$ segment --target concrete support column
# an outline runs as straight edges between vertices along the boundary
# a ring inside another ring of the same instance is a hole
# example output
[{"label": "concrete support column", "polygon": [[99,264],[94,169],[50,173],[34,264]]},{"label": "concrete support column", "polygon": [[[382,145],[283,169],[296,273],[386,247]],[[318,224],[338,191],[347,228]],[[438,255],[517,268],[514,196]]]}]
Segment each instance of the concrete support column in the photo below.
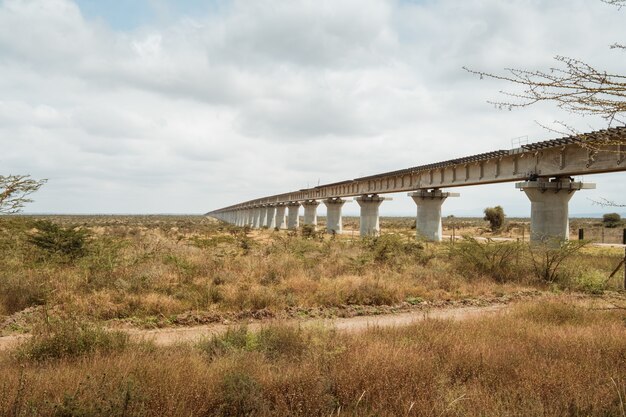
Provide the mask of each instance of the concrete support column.
[{"label": "concrete support column", "polygon": [[266,209],[266,218],[265,225],[270,229],[274,229],[276,226],[276,206],[268,206]]},{"label": "concrete support column", "polygon": [[339,198],[330,198],[323,201],[327,208],[327,224],[326,229],[328,233],[333,234],[342,234],[342,208],[345,203],[350,201]]},{"label": "concrete support column", "polygon": [[255,209],[253,208],[248,208],[247,210],[247,214],[246,225],[252,228],[253,226],[254,228],[254,219]]},{"label": "concrete support column", "polygon": [[536,180],[517,183],[516,188],[521,189],[531,201],[531,242],[564,241],[569,239],[569,216],[568,203],[576,191],[583,189],[594,189],[596,185],[591,183],[573,182],[571,178],[557,178],[550,180],[546,178],[540,178]]},{"label": "concrete support column", "polygon": [[287,204],[288,211],[287,220],[287,228],[290,230],[294,230],[298,229],[299,225],[299,214],[300,202],[291,202]]},{"label": "concrete support column", "polygon": [[316,210],[319,205],[319,202],[315,200],[307,200],[302,203],[304,210],[304,225],[312,226],[315,231],[317,224],[317,214]]},{"label": "concrete support column", "polygon": [[276,227],[282,230],[287,228],[286,215],[285,216],[286,210],[286,206],[281,204],[276,207],[276,212],[275,221]]},{"label": "concrete support column", "polygon": [[262,227],[263,212],[263,208],[261,207],[256,207],[254,210],[254,222],[253,227],[258,229]]},{"label": "concrete support column", "polygon": [[261,206],[260,216],[259,227],[262,228],[268,226],[266,225],[267,213],[267,206],[263,206],[262,208]]},{"label": "concrete support column", "polygon": [[422,237],[431,241],[442,241],[442,235],[441,206],[447,197],[459,197],[458,193],[441,192],[439,189],[433,190],[420,190],[416,192],[407,194],[413,199],[417,206],[416,227],[416,233],[418,238]]},{"label": "concrete support column", "polygon": [[379,207],[384,200],[391,200],[388,198],[381,197],[375,193],[372,195],[365,195],[355,198],[360,207],[360,237],[371,236],[377,236],[380,234],[379,213]]}]

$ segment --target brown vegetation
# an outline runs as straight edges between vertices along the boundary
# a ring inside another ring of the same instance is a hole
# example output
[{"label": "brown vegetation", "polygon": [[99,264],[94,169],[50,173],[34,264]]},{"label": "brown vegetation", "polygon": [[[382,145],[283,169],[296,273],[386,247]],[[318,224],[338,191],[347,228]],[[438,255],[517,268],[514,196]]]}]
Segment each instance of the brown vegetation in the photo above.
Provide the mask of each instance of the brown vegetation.
[{"label": "brown vegetation", "polygon": [[[387,416],[410,415],[440,416],[505,415],[582,415],[589,416],[624,415],[626,392],[626,329],[623,311],[590,310],[564,303],[523,304],[509,314],[463,322],[428,320],[405,328],[373,329],[357,334],[339,334],[330,329],[304,329],[270,325],[256,334],[239,327],[194,346],[182,345],[172,348],[159,348],[149,345],[124,344],[114,349],[92,349],[81,354],[41,361],[15,354],[0,353],[0,415],[23,416],[150,416],[173,415],[197,416],[270,415],[372,415]],[[73,344],[81,338],[69,338]]]},{"label": "brown vegetation", "polygon": [[348,306],[386,306],[430,300],[442,300],[497,296],[527,288],[558,288],[597,292],[618,287],[620,278],[605,280],[619,261],[619,251],[586,249],[562,262],[548,281],[538,274],[527,245],[515,242],[481,243],[470,240],[452,244],[435,245],[416,242],[410,229],[402,229],[401,223],[380,238],[363,240],[347,235],[334,237],[321,235],[306,237],[294,233],[267,231],[248,231],[223,225],[202,217],[70,217],[48,218],[44,223],[28,217],[0,217],[0,309],[0,332],[26,331],[41,318],[42,312],[54,317],[71,317],[95,321],[122,321],[143,326],[161,326],[171,324],[187,324],[199,317],[204,321],[219,320],[224,314],[243,318],[304,314],[310,308],[338,308]]}]

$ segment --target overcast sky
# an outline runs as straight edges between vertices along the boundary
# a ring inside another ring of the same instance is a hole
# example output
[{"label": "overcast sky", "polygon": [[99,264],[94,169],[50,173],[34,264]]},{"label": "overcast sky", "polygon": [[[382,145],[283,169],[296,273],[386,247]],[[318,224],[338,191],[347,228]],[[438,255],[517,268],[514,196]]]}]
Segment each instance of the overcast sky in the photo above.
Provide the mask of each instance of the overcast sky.
[{"label": "overcast sky", "polygon": [[[530,142],[558,137],[537,124],[561,120],[582,131],[606,128],[604,120],[570,115],[548,105],[501,112],[485,102],[507,86],[467,74],[461,66],[498,73],[505,67],[549,69],[556,54],[579,58],[597,66],[624,73],[625,52],[610,49],[609,44],[626,41],[626,13],[596,0],[327,0],[105,0],[0,0],[0,174],[25,174],[50,179],[25,212],[50,213],[200,213],[253,198],[487,151],[511,148],[511,139],[526,136]],[[529,215],[530,205],[525,196],[510,184],[453,189],[463,195],[445,202],[443,214],[480,215],[485,206],[500,204],[510,215]],[[626,200],[626,173],[584,177],[598,185],[595,191],[579,191],[571,202],[571,214],[604,211],[590,202],[593,198]],[[381,214],[413,214],[416,208],[410,198],[400,193],[381,207]],[[357,213],[357,204],[346,205],[346,213]]]}]

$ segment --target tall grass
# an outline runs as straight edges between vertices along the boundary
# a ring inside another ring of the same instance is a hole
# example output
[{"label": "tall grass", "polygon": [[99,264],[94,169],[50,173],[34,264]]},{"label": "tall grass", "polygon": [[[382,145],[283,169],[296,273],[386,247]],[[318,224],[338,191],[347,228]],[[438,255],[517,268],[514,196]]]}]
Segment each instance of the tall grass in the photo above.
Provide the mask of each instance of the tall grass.
[{"label": "tall grass", "polygon": [[339,334],[329,330],[271,326],[255,334],[242,327],[196,346],[182,345],[170,348],[147,348],[132,346],[106,353],[94,352],[78,359],[60,359],[45,361],[20,361],[8,353],[0,353],[0,415],[33,416],[71,415],[110,416],[150,416],[173,415],[198,416],[372,415],[383,416],[414,415],[434,416],[545,415],[623,416],[626,391],[626,330],[623,311],[592,311],[576,306],[551,303],[522,305],[511,313],[463,322],[428,320],[403,328],[372,329],[358,334]]},{"label": "tall grass", "polygon": [[[28,308],[45,305],[52,315],[72,315],[88,320],[124,320],[148,326],[184,322],[189,315],[208,320],[224,315],[264,314],[278,316],[294,309],[361,306],[397,305],[412,300],[445,300],[498,295],[531,287],[545,288],[554,284],[561,288],[595,292],[618,287],[618,279],[605,283],[605,279],[618,261],[619,253],[583,251],[559,265],[560,278],[551,283],[540,280],[517,250],[516,244],[459,242],[451,253],[446,244],[433,245],[416,242],[410,229],[392,229],[379,238],[360,240],[349,235],[332,237],[317,233],[314,238],[295,233],[250,230],[228,226],[200,217],[106,217],[47,217],[60,225],[53,230],[72,231],[81,230],[80,256],[42,256],[42,247],[33,244],[33,236],[38,236],[36,219],[25,217],[0,217],[0,319]],[[62,239],[54,245],[68,241]]]}]

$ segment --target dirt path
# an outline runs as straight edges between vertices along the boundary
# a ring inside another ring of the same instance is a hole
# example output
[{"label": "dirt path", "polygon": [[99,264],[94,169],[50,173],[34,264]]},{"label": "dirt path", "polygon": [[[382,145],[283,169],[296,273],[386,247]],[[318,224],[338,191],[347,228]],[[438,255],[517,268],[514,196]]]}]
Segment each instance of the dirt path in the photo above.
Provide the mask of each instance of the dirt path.
[{"label": "dirt path", "polygon": [[[428,310],[419,310],[394,314],[388,314],[372,316],[359,316],[348,318],[325,319],[281,320],[280,322],[308,327],[321,326],[333,327],[341,331],[355,332],[374,327],[385,327],[404,326],[429,318],[435,318],[461,320],[498,312],[510,308],[511,304],[496,304],[483,307],[463,307],[439,308]],[[150,330],[134,329],[126,330],[133,340],[142,340],[151,341],[158,345],[165,346],[181,343],[196,341],[208,336],[220,334],[226,332],[228,328],[240,325],[236,323],[231,325],[219,324]],[[13,335],[0,338],[0,351],[14,347],[29,337],[28,335]],[[272,322],[267,320],[248,324],[248,328],[254,331]]]}]

